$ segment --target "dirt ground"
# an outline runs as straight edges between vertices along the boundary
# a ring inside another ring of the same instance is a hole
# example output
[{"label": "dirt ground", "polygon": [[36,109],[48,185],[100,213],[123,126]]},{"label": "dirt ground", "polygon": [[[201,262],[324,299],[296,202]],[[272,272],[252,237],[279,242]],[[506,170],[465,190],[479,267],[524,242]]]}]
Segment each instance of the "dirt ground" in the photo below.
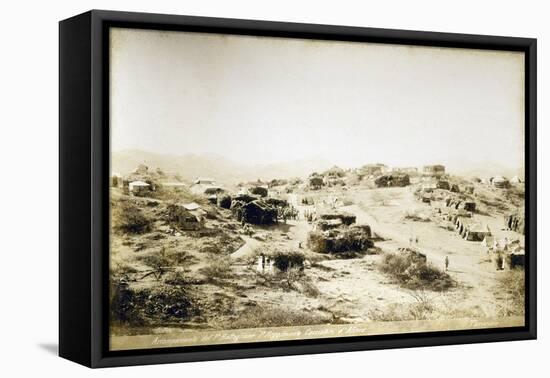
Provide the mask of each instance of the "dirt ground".
[{"label": "dirt ground", "polygon": [[[432,213],[435,206],[420,202],[414,195],[415,186],[377,189],[356,186],[332,188],[318,191],[296,191],[286,196],[287,201],[298,210],[298,218],[270,226],[253,226],[253,234],[243,234],[241,225],[233,219],[229,210],[215,209],[215,216],[206,223],[206,229],[222,229],[225,233],[198,237],[192,232],[173,232],[160,220],[153,225],[154,232],[136,236],[112,235],[111,265],[126,273],[132,288],[152,288],[165,284],[166,278],[179,272],[185,277],[186,290],[200,311],[180,322],[149,322],[145,331],[138,327],[114,327],[114,333],[129,334],[143,332],[168,333],[191,328],[210,329],[245,328],[271,325],[279,319],[285,319],[282,325],[359,323],[382,321],[501,317],[509,305],[507,296],[499,291],[498,278],[505,272],[496,270],[479,242],[466,241],[455,232],[441,227],[434,221],[414,221],[403,216],[408,212]],[[376,237],[375,248],[362,256],[346,259],[333,255],[315,253],[307,248],[307,237],[313,226],[305,217],[306,212],[322,212],[328,210],[344,211],[356,215],[358,224],[369,224]],[[384,254],[404,247],[414,247],[426,255],[428,263],[445,271],[445,257],[449,260],[448,273],[456,284],[447,291],[407,289],[382,272],[378,267]],[[273,274],[258,269],[258,255],[272,250],[298,250],[307,257],[304,271]],[[144,256],[158,254],[162,248],[186,255],[162,276],[146,275],[152,269]],[[492,208],[474,216],[489,226],[497,238],[523,239],[522,235],[503,229],[502,211]],[[215,270],[204,270],[219,260],[226,264],[222,274],[213,278],[206,276]],[[312,198],[315,205],[302,205],[303,197]],[[155,206],[145,210],[155,217]],[[221,243],[226,246],[223,252],[215,250]]]}]

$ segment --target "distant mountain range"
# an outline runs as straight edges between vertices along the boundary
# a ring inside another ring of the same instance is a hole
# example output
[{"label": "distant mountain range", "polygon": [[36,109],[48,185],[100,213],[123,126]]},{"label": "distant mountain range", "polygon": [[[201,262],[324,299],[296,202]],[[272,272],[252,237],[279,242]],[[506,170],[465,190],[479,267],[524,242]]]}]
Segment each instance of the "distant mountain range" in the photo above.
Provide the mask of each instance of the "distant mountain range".
[{"label": "distant mountain range", "polygon": [[179,174],[183,179],[191,180],[197,177],[209,177],[221,182],[235,183],[240,181],[263,180],[270,180],[276,178],[304,177],[315,171],[322,171],[327,169],[332,165],[326,161],[313,159],[271,164],[249,166],[234,162],[220,156],[191,154],[185,155],[160,154],[139,150],[125,150],[112,153],[112,171],[124,175],[131,173],[139,164],[145,164],[151,169],[161,168],[166,174]]},{"label": "distant mountain range", "polygon": [[[311,159],[272,164],[254,165],[240,164],[220,156],[190,154],[184,155],[162,154],[133,149],[112,153],[112,171],[125,175],[130,173],[140,164],[144,164],[153,169],[159,168],[168,174],[177,174],[186,180],[192,180],[198,177],[208,177],[222,183],[236,183],[242,181],[281,179],[296,177],[304,177],[316,171],[321,173],[334,165],[330,162],[322,159]],[[487,178],[500,175],[510,178],[517,175],[523,178],[524,174],[522,169],[514,169],[498,163],[483,162],[480,168],[460,168],[452,164],[447,165],[447,172],[465,177],[474,177]]]}]

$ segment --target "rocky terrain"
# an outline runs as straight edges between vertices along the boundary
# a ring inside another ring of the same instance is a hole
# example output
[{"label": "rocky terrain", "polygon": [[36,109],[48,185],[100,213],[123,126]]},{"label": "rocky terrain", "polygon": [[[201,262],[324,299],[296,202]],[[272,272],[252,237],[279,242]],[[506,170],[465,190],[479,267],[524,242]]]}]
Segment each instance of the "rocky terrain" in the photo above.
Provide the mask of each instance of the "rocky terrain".
[{"label": "rocky terrain", "polygon": [[[511,230],[510,216],[521,218],[524,195],[523,183],[512,183],[500,189],[490,181],[449,175],[434,177],[414,172],[407,174],[407,180],[394,174],[335,168],[300,178],[265,181],[236,181],[193,183],[160,170],[136,172],[118,180],[111,189],[111,315],[112,335],[162,334],[190,330],[219,330],[270,327],[434,320],[501,318],[523,315],[523,273],[524,237],[516,219]],[[127,187],[138,178],[148,185],[138,192]]]}]

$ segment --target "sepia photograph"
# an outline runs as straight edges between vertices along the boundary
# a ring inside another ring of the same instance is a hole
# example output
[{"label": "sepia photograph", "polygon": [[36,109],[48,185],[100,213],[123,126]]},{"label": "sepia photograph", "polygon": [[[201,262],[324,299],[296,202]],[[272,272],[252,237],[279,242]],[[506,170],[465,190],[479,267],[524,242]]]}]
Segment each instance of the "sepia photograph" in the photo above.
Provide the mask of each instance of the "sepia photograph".
[{"label": "sepia photograph", "polygon": [[449,331],[521,327],[525,326],[525,189],[525,56],[524,52],[410,45],[111,27],[109,33],[110,218],[109,263],[109,347],[111,351]]}]

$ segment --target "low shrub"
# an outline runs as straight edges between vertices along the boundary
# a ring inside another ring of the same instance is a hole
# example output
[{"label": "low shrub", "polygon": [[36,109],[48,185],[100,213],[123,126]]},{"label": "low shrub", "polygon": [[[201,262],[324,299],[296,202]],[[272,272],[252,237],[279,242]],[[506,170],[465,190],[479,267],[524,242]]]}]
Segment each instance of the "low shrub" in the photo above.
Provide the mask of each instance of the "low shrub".
[{"label": "low shrub", "polygon": [[321,293],[317,286],[310,280],[301,275],[299,280],[292,283],[292,287],[297,291],[303,294],[308,297],[317,298]]},{"label": "low shrub", "polygon": [[141,277],[142,279],[153,274],[158,281],[164,274],[175,270],[175,266],[188,265],[194,262],[197,259],[184,250],[167,250],[163,247],[158,251],[139,256],[137,259],[152,269],[145,276]]},{"label": "low shrub", "polygon": [[409,306],[409,313],[414,320],[423,320],[427,319],[431,317],[435,309],[431,299],[427,293],[423,290],[419,290],[414,292],[411,294],[415,300],[415,302]]},{"label": "low shrub", "polygon": [[332,319],[328,315],[322,314],[313,314],[309,312],[279,308],[280,307],[261,307],[257,306],[246,310],[238,315],[239,317],[230,321],[225,325],[225,329],[238,329],[266,327],[301,326],[330,323]]},{"label": "low shrub", "polygon": [[163,282],[168,285],[180,286],[192,283],[192,280],[191,280],[187,277],[180,271],[174,271],[176,272],[172,272],[168,273]]},{"label": "low shrub", "polygon": [[216,283],[222,280],[230,277],[232,271],[230,258],[222,256],[212,256],[210,263],[206,266],[200,269],[200,271],[205,277],[205,281],[212,283]]},{"label": "low shrub", "polygon": [[389,322],[433,319],[439,316],[438,312],[431,299],[426,292],[422,290],[411,292],[411,296],[414,298],[414,302],[409,304],[403,304],[393,303],[383,309],[378,309],[370,310],[368,314],[369,319],[373,321]]},{"label": "low shrub", "polygon": [[454,282],[448,274],[423,260],[412,254],[405,254],[385,253],[379,266],[381,271],[395,279],[398,283],[407,288],[412,289],[429,289],[437,291],[441,291],[446,290],[454,286]]},{"label": "low shrub", "polygon": [[525,275],[523,270],[514,269],[503,273],[499,278],[497,288],[499,292],[505,294],[506,304],[501,311],[503,316],[523,316],[525,312]]},{"label": "low shrub", "polygon": [[305,259],[305,257],[303,253],[296,251],[276,251],[271,256],[274,262],[274,266],[281,271],[286,271],[290,268],[296,268],[300,270],[303,270]]},{"label": "low shrub", "polygon": [[231,234],[232,233],[224,232],[217,235],[215,242],[216,247],[217,245],[217,253],[225,255],[229,255],[233,253],[243,246],[245,242],[240,236]]},{"label": "low shrub", "polygon": [[114,206],[112,212],[112,220],[113,230],[120,233],[137,234],[142,234],[148,232],[152,229],[153,220],[145,215],[145,214],[134,202],[126,201]]},{"label": "low shrub", "polygon": [[136,273],[137,271],[129,262],[125,261],[114,261],[111,263],[110,270],[110,274],[113,276],[121,277],[130,274]]},{"label": "low shrub", "polygon": [[129,324],[136,325],[157,324],[163,321],[177,321],[186,320],[192,316],[198,315],[198,309],[193,305],[187,292],[183,286],[163,286],[152,289],[133,289],[124,281],[119,281],[113,285],[112,289],[111,304],[111,314],[112,320]]}]

